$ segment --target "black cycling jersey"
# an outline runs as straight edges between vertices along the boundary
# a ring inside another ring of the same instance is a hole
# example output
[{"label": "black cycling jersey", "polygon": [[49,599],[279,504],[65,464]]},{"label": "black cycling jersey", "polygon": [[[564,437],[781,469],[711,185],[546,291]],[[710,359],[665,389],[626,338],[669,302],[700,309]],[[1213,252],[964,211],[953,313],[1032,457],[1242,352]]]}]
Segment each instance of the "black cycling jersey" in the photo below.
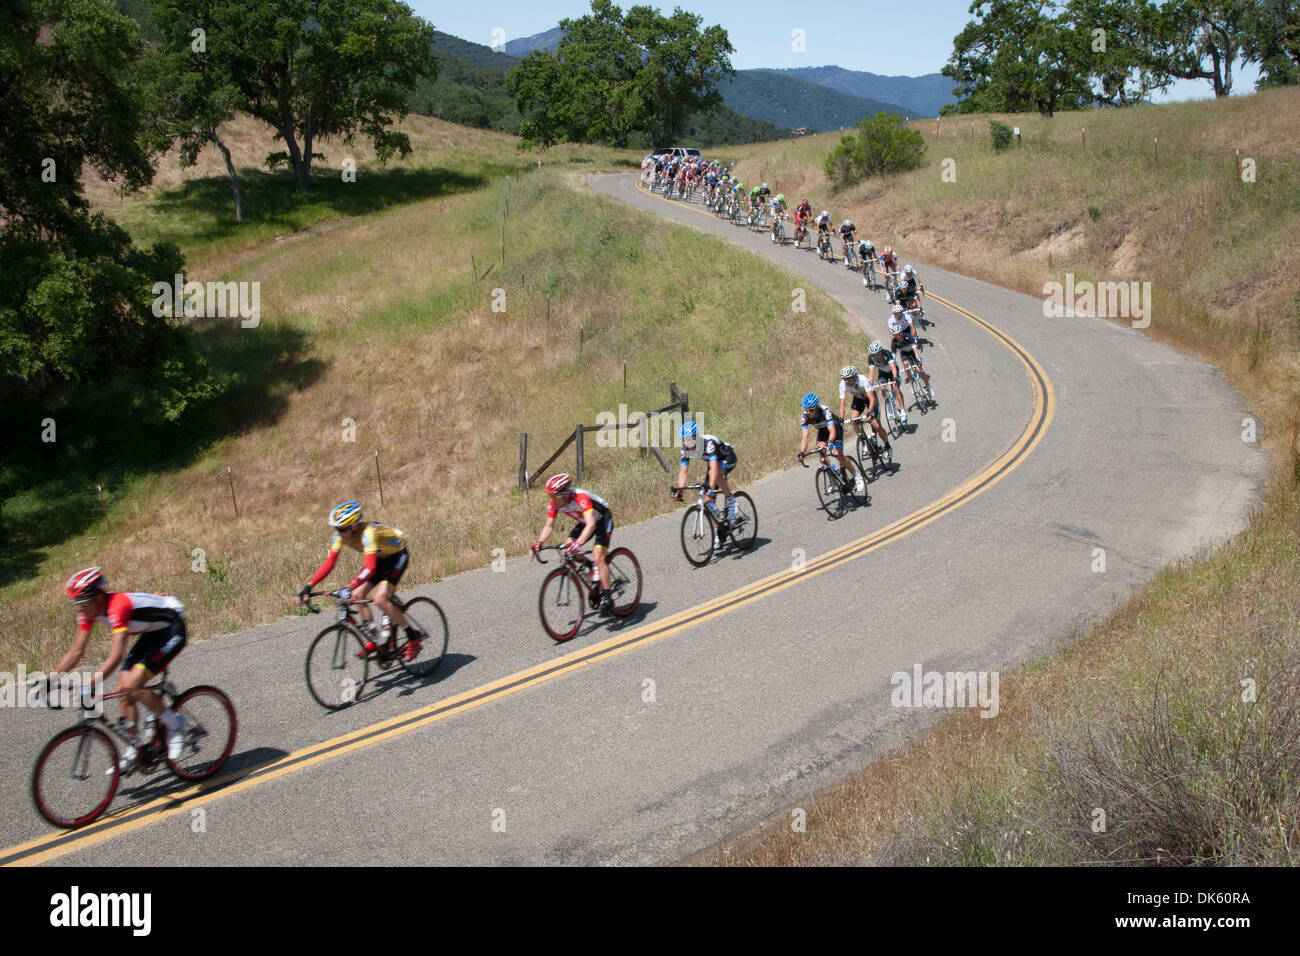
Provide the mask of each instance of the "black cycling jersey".
[{"label": "black cycling jersey", "polygon": [[869,366],[874,367],[881,377],[892,378],[893,372],[891,368],[891,364],[894,360],[892,352],[887,349],[882,349],[880,352],[873,355],[869,355],[868,360]]},{"label": "black cycling jersey", "polygon": [[814,408],[804,410],[801,420],[801,428],[815,427],[819,429],[825,429],[833,426],[842,431],[843,424],[842,419],[826,405],[819,405]]},{"label": "black cycling jersey", "polygon": [[891,347],[893,351],[907,353],[914,355],[918,343],[914,335],[909,332],[905,331],[893,336],[891,340]]}]

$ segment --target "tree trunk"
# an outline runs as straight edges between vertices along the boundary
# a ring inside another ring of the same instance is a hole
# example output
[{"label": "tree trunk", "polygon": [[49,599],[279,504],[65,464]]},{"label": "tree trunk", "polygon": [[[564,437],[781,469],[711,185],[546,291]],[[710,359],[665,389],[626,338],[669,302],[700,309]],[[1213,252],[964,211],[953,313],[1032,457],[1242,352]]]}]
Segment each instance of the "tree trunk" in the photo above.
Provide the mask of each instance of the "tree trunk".
[{"label": "tree trunk", "polygon": [[231,183],[235,201],[236,223],[242,222],[242,195],[235,167],[232,162],[230,151],[220,139],[214,128],[209,136],[222,154]]},{"label": "tree trunk", "polygon": [[281,97],[281,116],[279,130],[285,142],[293,170],[295,185],[295,192],[304,192],[308,190],[311,159],[309,142],[306,152],[300,151],[295,134],[293,118],[287,98]]}]

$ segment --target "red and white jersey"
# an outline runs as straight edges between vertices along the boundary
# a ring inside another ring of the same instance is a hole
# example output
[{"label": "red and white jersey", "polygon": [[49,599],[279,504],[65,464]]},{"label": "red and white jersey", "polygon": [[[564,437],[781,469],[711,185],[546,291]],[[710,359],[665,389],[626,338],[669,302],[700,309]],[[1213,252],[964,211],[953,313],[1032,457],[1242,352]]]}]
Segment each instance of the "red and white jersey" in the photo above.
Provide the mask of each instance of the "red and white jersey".
[{"label": "red and white jersey", "polygon": [[548,503],[548,519],[554,519],[559,514],[563,514],[577,521],[582,521],[588,511],[595,510],[602,516],[609,513],[610,509],[608,503],[593,492],[578,488],[573,488],[567,504],[558,510],[554,499],[550,499]]},{"label": "red and white jersey", "polygon": [[79,611],[77,615],[78,631],[90,631],[96,621],[105,623],[114,634],[125,630],[131,636],[144,632],[168,628],[179,618],[184,617],[185,609],[183,603],[171,596],[133,592],[110,592],[105,614],[92,619]]}]

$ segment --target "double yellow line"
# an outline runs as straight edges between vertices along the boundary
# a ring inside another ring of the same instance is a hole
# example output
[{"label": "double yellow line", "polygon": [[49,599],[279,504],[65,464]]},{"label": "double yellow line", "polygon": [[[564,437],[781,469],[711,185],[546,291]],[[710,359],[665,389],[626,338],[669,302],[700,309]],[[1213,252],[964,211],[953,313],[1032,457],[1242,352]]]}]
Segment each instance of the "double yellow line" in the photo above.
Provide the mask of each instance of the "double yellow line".
[{"label": "double yellow line", "polygon": [[194,805],[247,790],[286,775],[427,726],[665,638],[734,611],[870,553],[923,527],[985,492],[1018,466],[1038,444],[1053,419],[1055,399],[1051,384],[1040,364],[1013,339],[972,313],[943,298],[926,293],[929,297],[967,318],[1005,345],[1026,367],[1035,400],[1020,435],[984,467],[941,498],[883,528],[793,568],[778,573],[657,622],[475,688],[419,710],[369,726],[208,783],[187,788],[107,816],[80,830],[51,834],[0,850],[0,865],[40,863],[189,811]]}]

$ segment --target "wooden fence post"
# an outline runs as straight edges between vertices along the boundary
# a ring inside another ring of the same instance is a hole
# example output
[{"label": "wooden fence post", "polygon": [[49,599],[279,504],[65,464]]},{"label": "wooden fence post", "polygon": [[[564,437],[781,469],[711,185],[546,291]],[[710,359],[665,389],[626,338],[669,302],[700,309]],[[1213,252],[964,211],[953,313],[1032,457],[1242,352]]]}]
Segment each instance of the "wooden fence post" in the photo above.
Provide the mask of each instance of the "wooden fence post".
[{"label": "wooden fence post", "polygon": [[527,470],[526,466],[527,446],[527,433],[520,433],[519,460],[519,486],[521,490],[525,490],[527,486]]},{"label": "wooden fence post", "polygon": [[574,436],[576,447],[576,480],[580,482],[583,478],[584,460],[583,425],[580,423],[576,425]]},{"label": "wooden fence post", "polygon": [[233,477],[232,470],[228,465],[228,478],[232,499],[232,505],[233,505],[236,517],[240,515],[239,514],[235,492],[233,485]]}]

